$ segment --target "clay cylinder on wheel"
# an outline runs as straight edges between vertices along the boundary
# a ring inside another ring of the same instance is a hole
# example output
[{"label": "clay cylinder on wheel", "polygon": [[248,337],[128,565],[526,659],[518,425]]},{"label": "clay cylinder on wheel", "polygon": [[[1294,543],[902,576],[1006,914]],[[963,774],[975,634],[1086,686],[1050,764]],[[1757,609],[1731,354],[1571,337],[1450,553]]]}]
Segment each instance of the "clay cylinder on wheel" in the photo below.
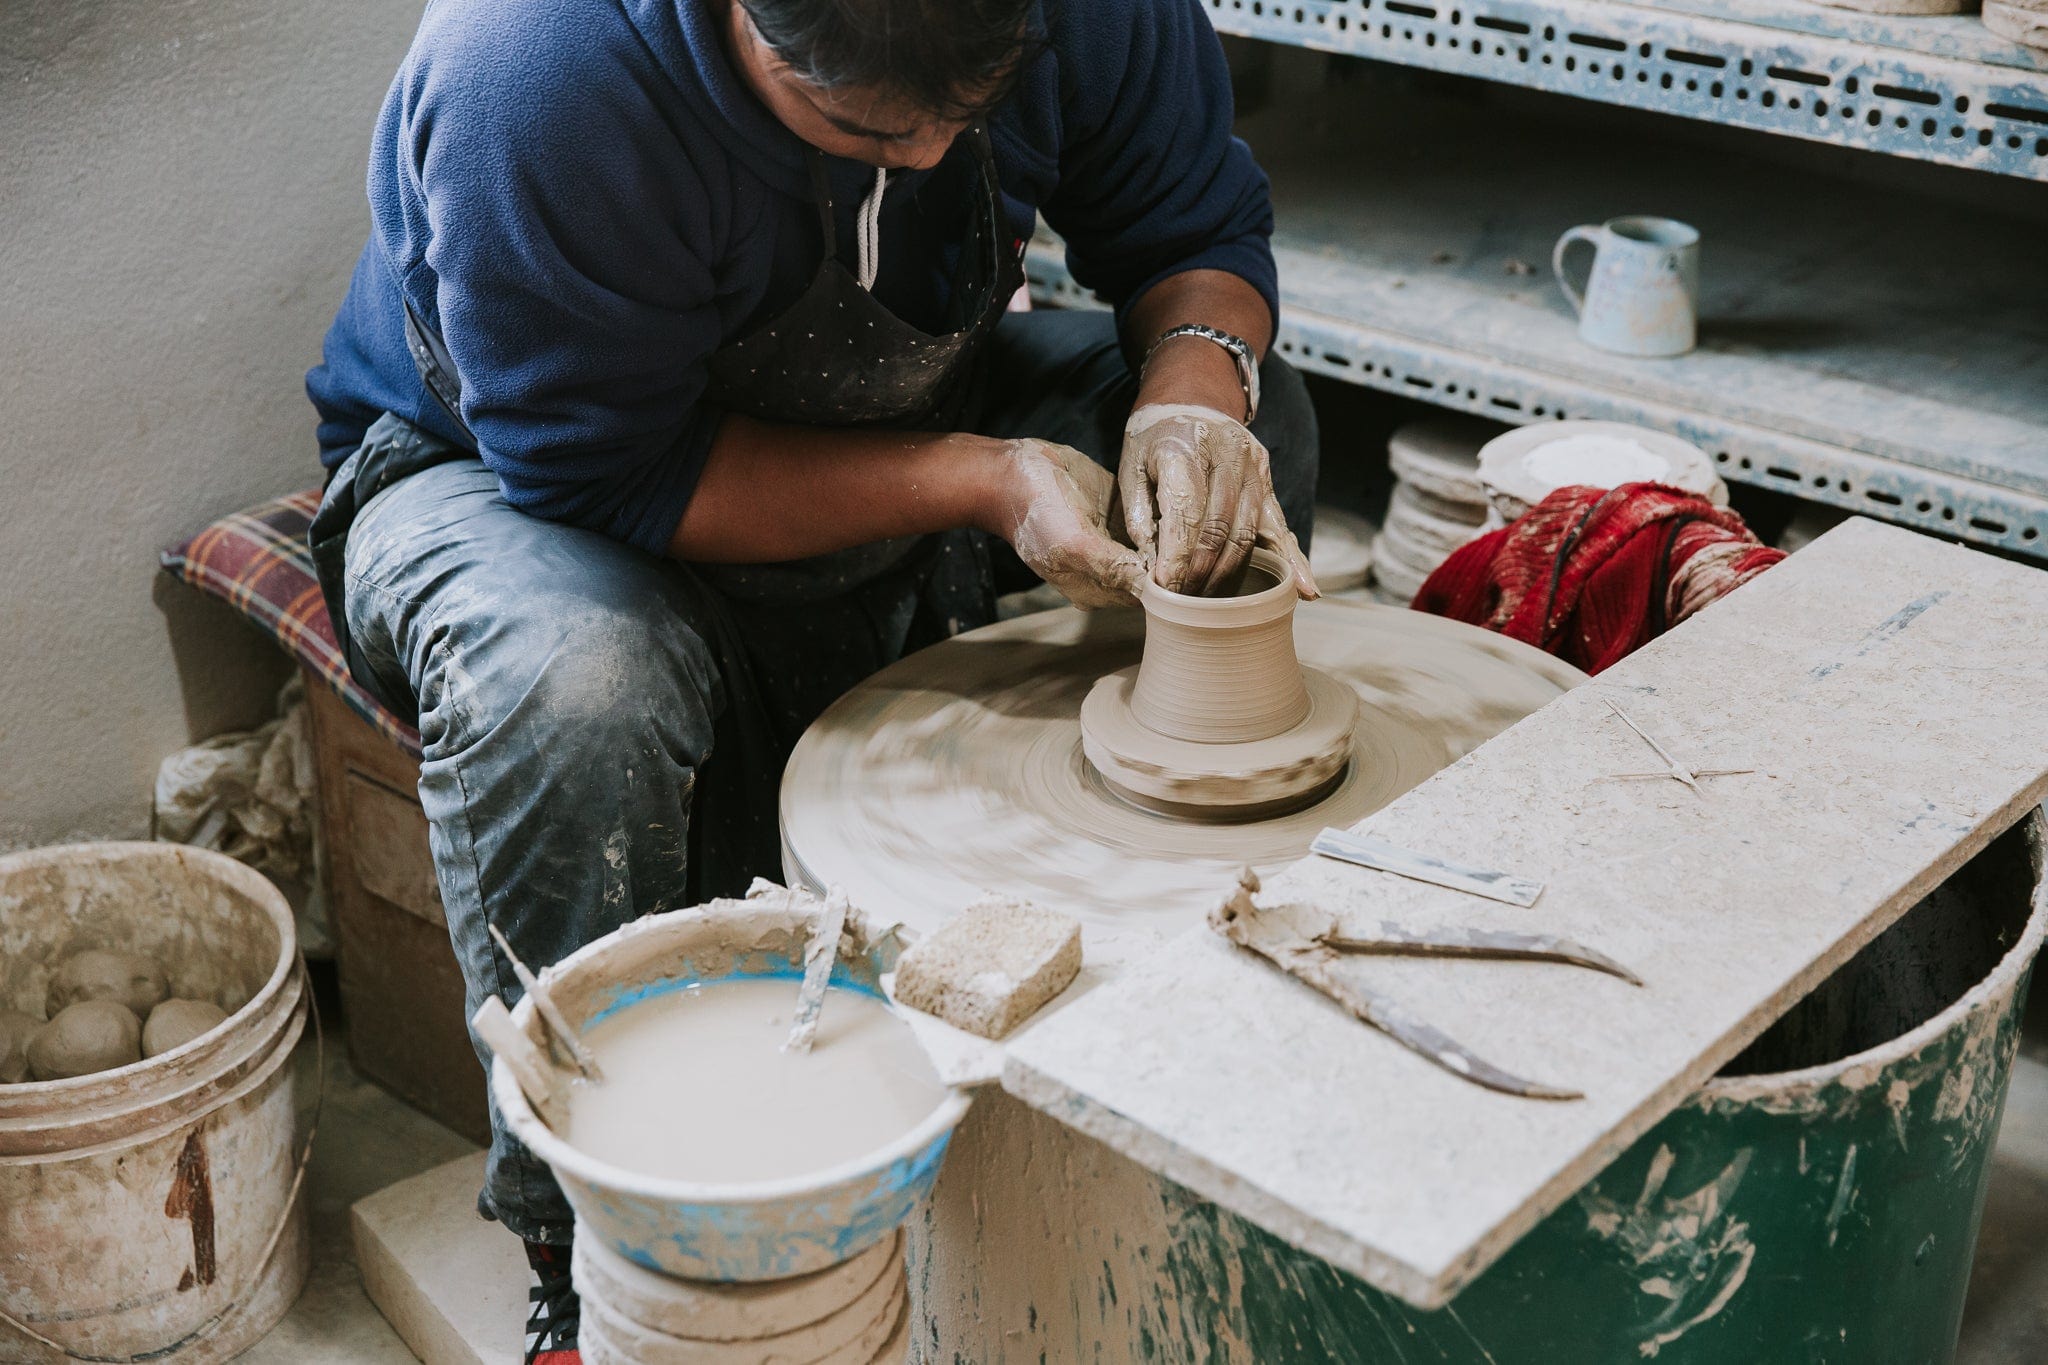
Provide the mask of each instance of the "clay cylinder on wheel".
[{"label": "clay cylinder on wheel", "polygon": [[1358,705],[1355,690],[1338,680],[1300,666],[1293,628],[1298,594],[1284,559],[1263,547],[1254,550],[1239,593],[1210,599],[1173,593],[1148,582],[1142,594],[1147,627],[1141,663],[1100,678],[1083,703],[1080,716],[1085,759],[1121,800],[1176,817],[1212,821],[1259,820],[1313,803],[1340,781],[1351,756]]},{"label": "clay cylinder on wheel", "polygon": [[1147,624],[1144,652],[1129,706],[1141,725],[1167,737],[1215,745],[1268,739],[1295,726],[1305,717],[1311,704],[1293,643],[1293,617],[1298,595],[1279,555],[1262,548],[1254,550],[1241,590],[1230,597],[1199,597],[1172,592],[1148,580],[1141,597]]}]

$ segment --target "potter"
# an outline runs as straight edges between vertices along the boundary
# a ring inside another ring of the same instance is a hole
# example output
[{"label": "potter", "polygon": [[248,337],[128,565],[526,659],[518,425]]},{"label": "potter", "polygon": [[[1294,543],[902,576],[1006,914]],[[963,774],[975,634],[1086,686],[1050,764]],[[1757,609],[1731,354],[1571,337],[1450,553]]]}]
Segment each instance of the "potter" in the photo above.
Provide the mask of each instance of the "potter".
[{"label": "potter", "polygon": [[[1133,604],[1145,584],[1202,597],[1234,578],[1257,539],[1279,553],[1290,592],[1315,595],[1306,557],[1318,434],[1301,377],[1269,353],[1278,295],[1267,180],[1233,130],[1225,55],[1202,9],[1171,0],[1044,6],[1032,0],[705,0],[593,10],[522,0],[443,0],[428,11],[378,119],[369,173],[373,233],[309,384],[329,479],[308,540],[355,680],[422,734],[421,782],[442,903],[474,1013],[503,984],[486,920],[537,970],[642,915],[729,895],[781,870],[774,788],[790,745],[830,701],[895,658],[993,618],[994,592],[1041,578],[1091,608]],[[481,1204],[532,1247],[536,1274],[554,1286],[571,1215],[549,1171],[498,1127]],[[1113,313],[1011,313],[1025,242],[1041,209]]]}]

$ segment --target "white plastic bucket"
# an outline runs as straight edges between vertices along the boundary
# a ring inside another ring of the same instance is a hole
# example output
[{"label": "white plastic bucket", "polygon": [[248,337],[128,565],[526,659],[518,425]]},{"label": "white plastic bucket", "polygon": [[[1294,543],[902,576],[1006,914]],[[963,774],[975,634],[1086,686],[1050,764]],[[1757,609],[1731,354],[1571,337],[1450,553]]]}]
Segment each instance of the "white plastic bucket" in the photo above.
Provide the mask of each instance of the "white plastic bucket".
[{"label": "white plastic bucket", "polygon": [[211,999],[231,1012],[225,1025],[173,1051],[117,1070],[64,1081],[0,1086],[0,1315],[0,1363],[40,1365],[74,1359],[207,1365],[237,1355],[274,1326],[303,1287],[308,1261],[291,1059],[309,1012],[289,904],[262,875],[220,854],[168,844],[108,843],[57,847],[0,858],[0,1006],[41,1013],[51,970],[72,949],[116,948],[149,954],[164,964],[174,995]]},{"label": "white plastic bucket", "polygon": [[[583,1228],[630,1262],[673,1277],[720,1282],[778,1279],[816,1271],[850,1258],[891,1234],[931,1191],[952,1131],[969,1108],[969,1095],[953,1091],[916,1128],[877,1152],[805,1177],[747,1184],[698,1184],[649,1177],[600,1162],[561,1139],[536,1116],[503,1060],[497,1060],[491,1070],[492,1095],[516,1136],[552,1168]],[[780,895],[725,902],[640,919],[586,946],[541,974],[552,998],[578,1028],[639,1000],[706,981],[742,976],[786,977],[794,993],[812,917]],[[842,956],[834,972],[834,984],[879,994],[877,963]],[[530,997],[513,1010],[513,1019],[538,1044],[543,1041]]]}]

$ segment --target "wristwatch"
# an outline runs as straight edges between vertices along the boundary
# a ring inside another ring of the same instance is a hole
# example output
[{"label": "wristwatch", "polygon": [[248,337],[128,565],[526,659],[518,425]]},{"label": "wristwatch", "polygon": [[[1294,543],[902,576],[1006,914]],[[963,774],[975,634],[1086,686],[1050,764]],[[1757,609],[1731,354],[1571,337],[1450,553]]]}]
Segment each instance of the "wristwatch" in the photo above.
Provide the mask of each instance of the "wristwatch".
[{"label": "wristwatch", "polygon": [[1246,402],[1245,424],[1249,424],[1256,417],[1260,399],[1260,384],[1257,364],[1251,347],[1242,339],[1224,331],[1204,325],[1190,323],[1172,327],[1158,337],[1146,355],[1144,363],[1148,364],[1160,345],[1172,338],[1189,335],[1202,337],[1220,346],[1231,355],[1235,363]]}]

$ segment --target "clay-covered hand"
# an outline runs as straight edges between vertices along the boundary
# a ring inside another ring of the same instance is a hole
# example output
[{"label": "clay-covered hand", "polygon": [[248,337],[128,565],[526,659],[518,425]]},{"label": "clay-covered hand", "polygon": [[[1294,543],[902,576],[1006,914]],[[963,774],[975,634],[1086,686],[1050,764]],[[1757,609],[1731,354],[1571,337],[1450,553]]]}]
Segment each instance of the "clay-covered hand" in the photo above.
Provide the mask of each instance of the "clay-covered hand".
[{"label": "clay-covered hand", "polygon": [[1108,517],[1116,489],[1113,477],[1077,449],[1034,439],[1007,441],[1002,449],[1008,476],[996,527],[1028,567],[1081,608],[1133,605],[1146,577],[1145,564],[1134,550],[1113,540],[1108,531]]},{"label": "clay-covered hand", "polygon": [[1180,404],[1150,404],[1135,411],[1127,423],[1118,479],[1126,525],[1138,550],[1152,563],[1152,579],[1171,591],[1202,595],[1217,591],[1242,567],[1256,541],[1266,541],[1289,562],[1299,595],[1312,599],[1319,596],[1306,556],[1286,524],[1273,487],[1268,452],[1244,425],[1208,407]]}]

